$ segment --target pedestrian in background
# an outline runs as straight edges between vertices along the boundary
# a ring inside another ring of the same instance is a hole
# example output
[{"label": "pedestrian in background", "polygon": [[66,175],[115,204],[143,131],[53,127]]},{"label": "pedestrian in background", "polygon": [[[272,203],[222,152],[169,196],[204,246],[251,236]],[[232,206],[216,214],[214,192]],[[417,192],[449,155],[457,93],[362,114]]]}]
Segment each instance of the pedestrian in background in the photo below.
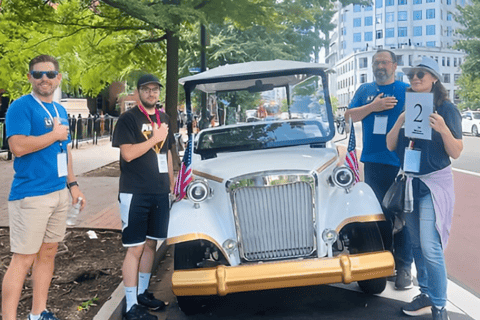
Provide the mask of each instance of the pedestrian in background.
[{"label": "pedestrian in background", "polygon": [[[364,180],[373,190],[377,198],[381,203],[387,191],[393,182],[399,170],[400,162],[396,154],[388,150],[386,144],[386,134],[393,126],[404,109],[405,93],[408,84],[395,80],[395,73],[397,66],[396,55],[391,50],[377,50],[372,59],[372,69],[375,76],[375,82],[363,84],[359,87],[354,96],[345,115],[346,123],[351,117],[354,122],[362,121],[363,139],[363,148],[360,161],[364,163]],[[395,287],[398,291],[412,288],[411,266],[413,259],[410,241],[406,230],[397,230],[394,236],[395,215],[391,212],[384,211],[388,226],[387,231],[383,230],[383,235],[389,239],[388,243],[392,241],[393,234],[393,245],[392,250],[395,258],[396,272]]]},{"label": "pedestrian in background", "polygon": [[431,58],[423,57],[421,61],[416,62],[413,68],[402,68],[410,80],[411,87],[410,91],[416,92],[433,93],[434,111],[429,117],[429,123],[432,130],[432,140],[417,139],[413,140],[406,137],[404,126],[406,113],[402,113],[387,137],[387,143],[388,149],[396,152],[400,159],[406,159],[406,148],[416,152],[420,152],[419,172],[407,172],[407,175],[415,177],[411,181],[413,189],[414,211],[410,214],[406,214],[406,221],[407,229],[411,237],[414,258],[417,271],[417,278],[421,293],[413,301],[402,308],[404,313],[413,317],[432,312],[433,319],[448,320],[448,315],[445,308],[447,300],[447,274],[444,255],[452,222],[454,202],[454,191],[453,178],[450,158],[458,159],[463,149],[461,119],[460,112],[453,103],[449,101],[446,90],[441,82],[438,64]]},{"label": "pedestrian in background", "polygon": [[[53,96],[62,78],[57,60],[51,56],[40,55],[30,61],[28,79],[32,86],[32,93],[18,99],[11,104],[6,115],[6,128],[10,149],[15,156],[14,165],[15,172],[8,203],[10,234],[10,244],[13,254],[11,262],[4,277],[2,287],[2,315],[4,320],[16,320],[17,309],[25,278],[32,265],[33,301],[28,320],[57,320],[55,316],[46,309],[48,292],[54,269],[54,260],[59,242],[63,240],[66,229],[66,219],[70,200],[68,189],[73,203],[77,203],[79,197],[86,199],[78,187],[73,170],[68,120],[67,113],[63,106],[53,101]],[[85,207],[85,199],[81,208]]]},{"label": "pedestrian in background", "polygon": [[120,177],[119,200],[122,223],[122,241],[124,246],[128,248],[123,265],[123,280],[125,288],[126,302],[126,310],[125,319],[129,320],[140,319],[153,320],[158,318],[148,313],[142,306],[155,310],[160,310],[164,308],[164,302],[157,299],[148,290],[152,267],[156,250],[157,241],[166,238],[169,219],[169,193],[173,191],[174,183],[173,174],[172,155],[171,151],[174,143],[173,133],[169,128],[169,118],[167,114],[159,111],[156,107],[162,85],[155,76],[148,74],[143,76],[138,80],[137,85],[141,104],[127,111],[120,116],[114,130],[112,145],[120,148]]}]

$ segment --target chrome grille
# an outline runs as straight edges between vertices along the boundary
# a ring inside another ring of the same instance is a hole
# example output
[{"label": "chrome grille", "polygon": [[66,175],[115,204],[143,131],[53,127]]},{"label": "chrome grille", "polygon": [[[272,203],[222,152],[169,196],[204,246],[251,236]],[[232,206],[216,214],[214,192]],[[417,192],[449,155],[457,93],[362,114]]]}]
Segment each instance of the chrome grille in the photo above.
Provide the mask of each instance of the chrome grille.
[{"label": "chrome grille", "polygon": [[311,183],[300,181],[279,185],[241,187],[235,190],[233,198],[239,234],[240,248],[242,254],[245,259],[250,261],[269,260],[305,256],[311,254],[315,249],[314,219],[313,210],[313,195]]}]

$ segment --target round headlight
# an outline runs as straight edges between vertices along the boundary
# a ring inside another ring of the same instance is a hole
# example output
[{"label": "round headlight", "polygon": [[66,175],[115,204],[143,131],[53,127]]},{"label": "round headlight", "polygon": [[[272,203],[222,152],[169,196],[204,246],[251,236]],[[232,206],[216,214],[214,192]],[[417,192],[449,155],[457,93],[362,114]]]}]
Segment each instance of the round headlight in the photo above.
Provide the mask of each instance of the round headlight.
[{"label": "round headlight", "polygon": [[355,178],[353,171],[348,167],[344,166],[340,167],[337,167],[333,170],[332,179],[335,185],[342,188],[349,188],[354,184]]},{"label": "round headlight", "polygon": [[187,195],[189,199],[196,203],[202,202],[202,201],[206,200],[210,193],[210,189],[207,182],[202,180],[195,180],[188,185],[187,191]]},{"label": "round headlight", "polygon": [[322,237],[323,241],[327,244],[332,244],[336,242],[337,240],[338,235],[336,231],[331,229],[325,229],[322,233]]}]

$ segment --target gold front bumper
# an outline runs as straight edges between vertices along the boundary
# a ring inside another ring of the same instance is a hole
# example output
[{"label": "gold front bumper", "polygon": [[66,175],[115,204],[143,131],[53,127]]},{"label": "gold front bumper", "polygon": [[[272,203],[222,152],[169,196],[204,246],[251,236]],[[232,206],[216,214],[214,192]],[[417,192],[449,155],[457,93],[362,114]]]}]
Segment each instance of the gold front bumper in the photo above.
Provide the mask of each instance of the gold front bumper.
[{"label": "gold front bumper", "polygon": [[346,283],[390,276],[394,273],[394,258],[389,251],[351,255],[342,255],[333,258],[311,259],[306,259],[291,261],[261,263],[235,266],[219,266],[212,268],[208,268],[174,271],[172,279],[172,290],[176,296],[218,295],[223,296],[230,293],[315,285],[339,283]]}]

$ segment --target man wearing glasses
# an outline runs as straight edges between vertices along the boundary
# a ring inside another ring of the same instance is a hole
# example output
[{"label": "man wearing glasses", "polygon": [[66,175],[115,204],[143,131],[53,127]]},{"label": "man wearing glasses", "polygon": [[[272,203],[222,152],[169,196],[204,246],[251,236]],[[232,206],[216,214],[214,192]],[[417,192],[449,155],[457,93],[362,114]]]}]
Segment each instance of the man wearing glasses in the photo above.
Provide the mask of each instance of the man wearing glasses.
[{"label": "man wearing glasses", "polygon": [[[350,117],[354,122],[362,121],[363,145],[361,160],[364,164],[364,175],[365,181],[374,191],[378,200],[381,203],[388,189],[394,181],[401,163],[395,153],[388,150],[386,146],[386,135],[393,126],[404,109],[405,93],[408,84],[395,80],[395,73],[397,66],[396,55],[392,51],[382,49],[375,53],[372,60],[372,67],[376,82],[362,84],[357,90],[345,115],[346,122]],[[400,290],[412,289],[411,266],[413,259],[410,240],[402,224],[395,223],[395,216],[390,212],[384,212],[388,225],[388,230],[382,230],[385,236],[391,239],[393,232],[393,252],[396,264],[396,270],[395,289]]]},{"label": "man wearing glasses", "polygon": [[119,200],[122,223],[122,244],[128,248],[123,265],[123,278],[126,300],[126,313],[123,317],[127,320],[141,319],[156,320],[157,317],[148,313],[148,309],[157,311],[163,309],[165,305],[163,301],[156,299],[148,289],[157,241],[166,238],[169,219],[169,193],[173,192],[174,182],[171,149],[174,141],[173,134],[168,128],[169,118],[164,112],[160,112],[156,107],[162,86],[157,78],[150,74],[140,77],[137,83],[137,87],[141,104],[136,107],[128,110],[119,117],[113,135],[112,146],[120,148],[120,171]]},{"label": "man wearing glasses", "polygon": [[[15,156],[14,165],[15,172],[8,203],[10,234],[10,244],[13,254],[11,262],[4,277],[2,287],[2,315],[4,320],[16,320],[17,309],[24,281],[28,271],[32,266],[33,290],[32,310],[27,320],[57,320],[53,313],[46,310],[48,292],[54,268],[54,260],[59,242],[63,240],[65,234],[67,213],[71,195],[72,203],[77,203],[80,197],[85,199],[76,181],[73,170],[67,112],[61,105],[53,101],[54,93],[61,81],[58,61],[51,56],[40,55],[30,61],[28,79],[32,86],[32,92],[14,101],[8,109],[6,117],[6,128],[10,149]],[[83,200],[81,210],[85,205],[85,200]]]}]

